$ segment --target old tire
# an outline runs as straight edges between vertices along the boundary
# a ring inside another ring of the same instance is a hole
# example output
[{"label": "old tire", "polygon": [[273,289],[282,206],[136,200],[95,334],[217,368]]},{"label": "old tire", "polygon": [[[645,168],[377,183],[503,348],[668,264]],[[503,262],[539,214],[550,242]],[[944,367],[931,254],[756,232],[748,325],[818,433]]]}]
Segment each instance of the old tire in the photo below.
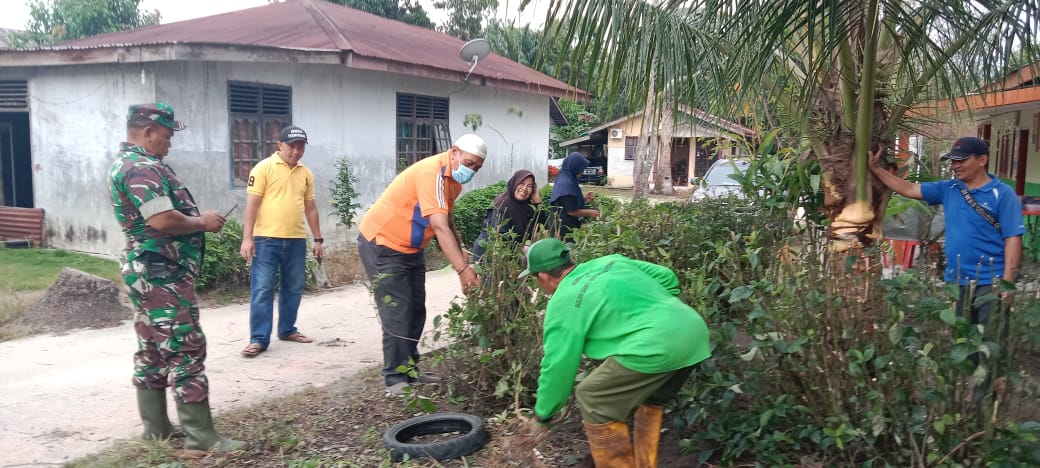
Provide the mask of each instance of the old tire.
[{"label": "old tire", "polygon": [[[430,457],[440,460],[460,458],[473,453],[483,447],[489,439],[484,423],[479,417],[462,413],[436,413],[409,419],[398,423],[389,428],[382,437],[383,445],[389,451],[393,461],[401,461],[406,453],[412,459]],[[450,433],[460,432],[460,436],[431,443],[412,443],[408,441],[417,436]]]}]

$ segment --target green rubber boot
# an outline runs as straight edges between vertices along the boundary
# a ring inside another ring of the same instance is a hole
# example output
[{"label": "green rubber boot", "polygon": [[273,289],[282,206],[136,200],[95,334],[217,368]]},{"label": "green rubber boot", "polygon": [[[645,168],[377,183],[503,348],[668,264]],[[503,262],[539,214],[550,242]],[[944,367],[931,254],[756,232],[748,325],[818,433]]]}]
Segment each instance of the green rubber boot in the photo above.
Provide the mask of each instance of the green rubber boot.
[{"label": "green rubber boot", "polygon": [[177,403],[177,408],[182,430],[185,435],[184,449],[198,451],[214,451],[220,453],[228,453],[243,450],[247,447],[247,443],[222,437],[216,432],[213,421],[208,401],[193,403]]},{"label": "green rubber boot", "polygon": [[161,440],[168,439],[174,435],[175,429],[168,418],[166,394],[165,389],[136,389],[138,409],[144,428],[142,436],[144,440],[156,439]]}]

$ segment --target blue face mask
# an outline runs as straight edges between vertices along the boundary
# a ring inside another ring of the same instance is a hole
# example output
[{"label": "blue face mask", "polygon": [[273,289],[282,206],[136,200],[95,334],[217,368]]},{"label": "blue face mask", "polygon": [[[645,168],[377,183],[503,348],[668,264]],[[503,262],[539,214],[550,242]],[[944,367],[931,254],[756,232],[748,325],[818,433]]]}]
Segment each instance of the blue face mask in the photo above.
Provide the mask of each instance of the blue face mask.
[{"label": "blue face mask", "polygon": [[461,184],[467,184],[472,178],[475,173],[476,172],[464,165],[460,164],[459,168],[454,170],[452,173],[452,178]]}]

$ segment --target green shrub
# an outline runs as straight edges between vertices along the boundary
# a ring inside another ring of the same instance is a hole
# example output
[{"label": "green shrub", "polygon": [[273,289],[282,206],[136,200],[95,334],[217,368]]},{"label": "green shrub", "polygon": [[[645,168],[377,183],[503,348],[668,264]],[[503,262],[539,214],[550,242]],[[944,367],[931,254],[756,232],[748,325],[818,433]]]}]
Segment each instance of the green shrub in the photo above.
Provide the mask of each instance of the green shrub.
[{"label": "green shrub", "polygon": [[[438,334],[447,332],[455,345],[444,351],[444,364],[453,378],[449,388],[481,409],[498,412],[515,401],[529,407],[533,399],[542,351],[542,325],[540,315],[548,299],[545,294],[536,292],[534,281],[516,279],[517,273],[523,269],[523,254],[510,233],[502,235],[493,229],[486,244],[486,255],[478,267],[483,283],[483,289],[469,295],[465,303],[453,305],[445,316],[434,319]],[[676,270],[684,284],[684,299],[710,297],[718,303],[726,290],[720,286],[725,281],[736,281],[744,276],[732,272],[747,262],[746,255],[731,263],[715,261],[705,275],[715,275],[710,283],[702,281],[699,286],[691,286],[693,274],[689,272],[715,260],[716,244],[722,244],[735,251],[757,251],[759,240],[767,237],[741,233],[736,236],[731,229],[752,230],[751,215],[736,219],[724,208],[713,204],[700,207],[692,205],[662,204],[652,207],[644,200],[626,204],[604,197],[597,199],[610,215],[588,221],[576,234],[575,259],[580,261],[607,254],[621,253],[634,258],[655,261]],[[714,216],[725,223],[695,222]]]},{"label": "green shrub", "polygon": [[596,194],[589,207],[600,211],[601,216],[610,216],[619,212],[622,205],[621,201],[612,197]]},{"label": "green shrub", "polygon": [[492,229],[487,240],[485,256],[477,267],[483,286],[480,290],[470,293],[466,302],[454,302],[445,315],[434,317],[435,340],[439,340],[441,334],[447,333],[453,345],[441,351],[439,358],[446,369],[445,374],[453,376],[448,386],[453,398],[459,400],[465,399],[475,409],[484,414],[500,412],[516,400],[529,408],[533,400],[531,389],[535,388],[541,355],[541,319],[538,312],[544,310],[547,299],[544,294],[534,295],[534,283],[516,277],[523,268],[523,255],[511,232],[502,235]]},{"label": "green shrub", "polygon": [[[242,225],[234,220],[228,220],[221,231],[217,233],[206,233],[206,247],[201,276],[196,279],[197,290],[201,292],[208,291],[239,292],[249,290],[251,269],[240,254],[243,231]],[[309,257],[306,264],[306,274],[305,285],[306,289],[314,289],[316,285],[313,275],[314,263]],[[308,242],[307,252],[311,251],[311,246]]]},{"label": "green shrub", "polygon": [[349,163],[346,158],[341,158],[336,161],[336,176],[330,189],[331,193],[331,203],[333,210],[339,218],[338,225],[342,225],[349,229],[353,224],[356,216],[361,205],[357,201],[361,195],[355,189],[358,179],[352,172]]},{"label": "green shrub", "polygon": [[494,197],[505,191],[506,181],[501,181],[483,188],[476,189],[466,192],[457,200],[453,210],[454,218],[464,243],[464,247],[472,246],[473,241],[479,236],[482,227],[482,223],[488,208],[491,208]]},{"label": "green shrub", "polygon": [[249,287],[250,281],[250,269],[240,254],[243,231],[242,225],[234,220],[228,220],[221,231],[217,233],[206,232],[205,255],[203,259],[202,274],[196,281],[196,286],[199,291],[219,290],[224,291],[231,291]]},{"label": "green shrub", "polygon": [[544,203],[548,203],[550,199],[553,186],[549,184],[543,184],[539,189],[539,194]]},{"label": "green shrub", "polygon": [[[983,332],[954,315],[952,305],[957,287],[942,288],[927,280],[933,273],[914,271],[882,281],[879,268],[862,271],[854,267],[860,254],[879,261],[877,252],[855,253],[851,256],[821,251],[820,243],[794,240],[781,251],[792,255],[771,264],[729,292],[730,316],[712,324],[713,359],[697,367],[688,396],[678,412],[693,434],[682,442],[683,449],[724,465],[753,461],[766,465],[802,464],[806,453],[814,454],[816,462],[844,466],[974,466],[976,461],[992,461],[1001,466],[1035,466],[1040,460],[1040,449],[1036,444],[1040,425],[1015,419],[1007,410],[1035,396],[1025,390],[1019,370],[1040,330],[1040,304],[1023,296],[1015,299],[1017,309],[1010,340],[998,339],[999,317]],[[738,332],[746,333],[747,345],[737,346],[733,340]],[[980,352],[981,364],[976,368],[967,358],[972,352]],[[1022,450],[1012,448],[1024,441],[1033,448]]]},{"label": "green shrub", "polygon": [[[1040,348],[1040,301],[1016,290],[1010,338],[1000,338],[1000,317],[982,331],[954,315],[951,304],[957,288],[935,286],[933,271],[915,271],[883,280],[877,268],[860,269],[865,257],[874,265],[881,263],[877,249],[845,255],[826,250],[821,230],[810,221],[802,227],[789,220],[790,205],[813,204],[813,200],[772,188],[756,196],[684,204],[637,201],[602,208],[606,215],[588,221],[574,234],[576,261],[617,253],[667,266],[680,276],[683,300],[705,317],[711,331],[712,358],[698,365],[674,409],[683,450],[705,463],[722,465],[947,466],[1040,466],[1040,424],[1013,412],[1036,400],[1036,387],[1027,380],[1025,362]],[[514,401],[531,406],[541,353],[541,313],[547,300],[530,281],[516,280],[524,256],[511,240],[492,232],[485,262],[479,266],[485,287],[435,320],[439,333],[450,333],[454,345],[444,352],[452,392],[483,410],[502,411]],[[758,169],[778,175],[770,183],[780,188],[784,172],[764,164]],[[801,174],[809,193],[815,197],[811,175]],[[972,365],[967,356],[980,352],[981,366]]]}]

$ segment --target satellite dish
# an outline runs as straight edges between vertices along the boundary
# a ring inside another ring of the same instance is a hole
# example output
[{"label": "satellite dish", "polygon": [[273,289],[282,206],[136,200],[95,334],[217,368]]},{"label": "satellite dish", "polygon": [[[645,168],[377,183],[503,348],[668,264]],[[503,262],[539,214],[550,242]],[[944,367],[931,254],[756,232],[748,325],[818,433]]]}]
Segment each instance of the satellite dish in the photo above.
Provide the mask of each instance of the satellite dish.
[{"label": "satellite dish", "polygon": [[463,81],[468,81],[469,76],[477,65],[478,61],[486,57],[491,51],[491,46],[488,40],[481,38],[477,38],[466,42],[462,47],[459,54],[461,59],[466,62],[472,64]]}]

